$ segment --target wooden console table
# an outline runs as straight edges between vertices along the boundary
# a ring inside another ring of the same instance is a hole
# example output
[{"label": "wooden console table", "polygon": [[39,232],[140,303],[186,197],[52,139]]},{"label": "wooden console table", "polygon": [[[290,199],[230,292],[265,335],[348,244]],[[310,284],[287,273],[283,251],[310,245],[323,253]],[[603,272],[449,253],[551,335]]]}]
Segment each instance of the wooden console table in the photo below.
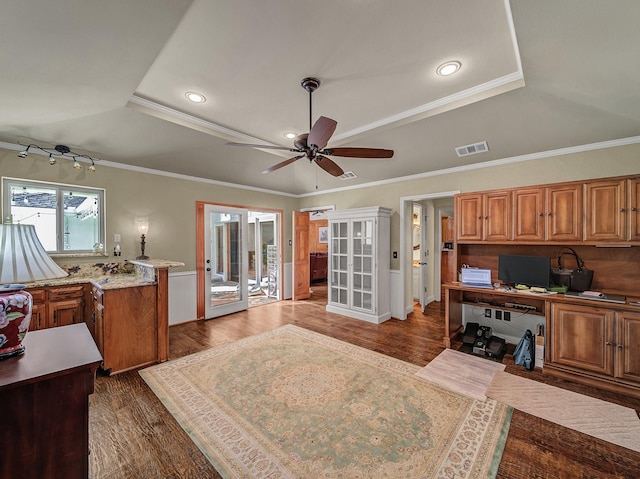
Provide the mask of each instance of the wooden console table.
[{"label": "wooden console table", "polygon": [[23,355],[0,361],[0,409],[4,422],[0,430],[0,477],[43,478],[58,478],[71,479],[88,477],[88,428],[89,394],[93,393],[96,370],[101,362],[102,358],[85,324],[81,323],[61,327],[29,332],[23,342],[26,349]]}]

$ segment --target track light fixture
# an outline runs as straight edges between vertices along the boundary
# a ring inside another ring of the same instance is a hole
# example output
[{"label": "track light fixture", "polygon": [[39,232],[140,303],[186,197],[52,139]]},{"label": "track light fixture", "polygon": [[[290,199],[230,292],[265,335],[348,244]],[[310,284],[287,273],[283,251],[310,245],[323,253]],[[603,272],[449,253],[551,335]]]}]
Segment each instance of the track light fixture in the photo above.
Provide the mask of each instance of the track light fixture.
[{"label": "track light fixture", "polygon": [[26,147],[25,149],[19,152],[17,156],[21,158],[27,158],[30,149],[35,149],[40,150],[41,154],[45,154],[49,156],[49,165],[55,165],[57,162],[57,157],[73,160],[73,168],[79,171],[83,167],[80,161],[92,163],[87,167],[90,172],[96,172],[95,162],[100,160],[89,155],[76,153],[70,150],[68,146],[59,144],[52,147],[54,148],[44,147],[34,144],[24,145],[18,141],[18,144]]}]

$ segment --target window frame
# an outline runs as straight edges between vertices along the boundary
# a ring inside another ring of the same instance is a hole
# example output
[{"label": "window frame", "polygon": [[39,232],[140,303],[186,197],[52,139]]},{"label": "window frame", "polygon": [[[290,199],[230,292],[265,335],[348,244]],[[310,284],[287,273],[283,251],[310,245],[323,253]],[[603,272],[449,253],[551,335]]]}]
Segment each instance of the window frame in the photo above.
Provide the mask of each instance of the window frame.
[{"label": "window frame", "polygon": [[[46,251],[51,256],[59,257],[70,256],[106,256],[106,190],[102,188],[88,187],[84,186],[43,181],[2,176],[2,214],[1,218],[3,222],[8,220],[11,214],[11,186],[45,188],[56,191],[56,251]],[[64,250],[64,236],[59,232],[64,231],[64,193],[71,189],[75,193],[84,193],[97,196],[98,206],[98,242],[104,246],[98,252],[94,249]]]}]

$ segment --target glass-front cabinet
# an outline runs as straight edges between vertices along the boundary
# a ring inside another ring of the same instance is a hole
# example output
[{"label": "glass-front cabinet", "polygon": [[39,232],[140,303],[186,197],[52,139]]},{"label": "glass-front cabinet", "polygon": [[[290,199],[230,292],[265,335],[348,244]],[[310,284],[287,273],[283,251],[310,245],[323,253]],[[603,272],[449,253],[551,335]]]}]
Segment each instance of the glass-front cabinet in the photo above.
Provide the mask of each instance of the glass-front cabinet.
[{"label": "glass-front cabinet", "polygon": [[390,210],[382,207],[373,207],[329,212],[330,237],[329,242],[329,303],[326,310],[376,323],[382,322],[390,318],[389,277],[389,226]]}]

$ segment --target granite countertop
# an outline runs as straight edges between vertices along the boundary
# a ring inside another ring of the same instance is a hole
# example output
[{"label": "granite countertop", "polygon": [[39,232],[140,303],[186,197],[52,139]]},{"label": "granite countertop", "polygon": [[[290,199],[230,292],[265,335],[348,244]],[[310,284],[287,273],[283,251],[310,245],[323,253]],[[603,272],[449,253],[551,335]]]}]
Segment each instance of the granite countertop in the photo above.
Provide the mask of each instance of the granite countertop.
[{"label": "granite countertop", "polygon": [[185,263],[176,261],[156,259],[148,259],[146,260],[128,260],[127,262],[138,266],[155,268],[157,269],[174,267],[185,266]]},{"label": "granite countertop", "polygon": [[102,289],[111,289],[133,287],[144,285],[155,284],[155,282],[146,281],[141,277],[132,273],[125,273],[121,274],[112,274],[93,277],[77,276],[69,276],[61,278],[38,281],[26,284],[27,289],[32,289],[44,287],[69,285],[90,283]]},{"label": "granite countertop", "polygon": [[123,263],[99,263],[91,265],[67,265],[63,267],[71,274],[66,277],[38,281],[26,284],[27,289],[56,286],[90,283],[101,289],[113,289],[133,287],[156,284],[155,275],[152,270],[181,266],[185,264],[177,261],[154,259],[148,260],[127,260]]}]

